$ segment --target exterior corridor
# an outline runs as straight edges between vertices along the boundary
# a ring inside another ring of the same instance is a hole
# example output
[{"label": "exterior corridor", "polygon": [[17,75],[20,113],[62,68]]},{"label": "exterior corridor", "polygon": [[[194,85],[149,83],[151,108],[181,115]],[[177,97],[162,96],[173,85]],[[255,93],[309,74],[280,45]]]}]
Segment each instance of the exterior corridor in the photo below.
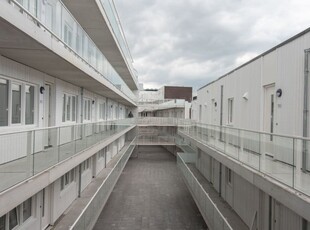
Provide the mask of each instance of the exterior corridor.
[{"label": "exterior corridor", "polygon": [[174,156],[163,148],[151,146],[145,147],[139,146],[138,151],[132,155],[132,157],[128,162],[97,222],[94,228],[95,230],[104,229],[128,229],[132,230],[139,229],[175,229],[179,230],[184,229],[208,229],[191,195],[183,181],[182,176],[176,165],[176,160]]}]

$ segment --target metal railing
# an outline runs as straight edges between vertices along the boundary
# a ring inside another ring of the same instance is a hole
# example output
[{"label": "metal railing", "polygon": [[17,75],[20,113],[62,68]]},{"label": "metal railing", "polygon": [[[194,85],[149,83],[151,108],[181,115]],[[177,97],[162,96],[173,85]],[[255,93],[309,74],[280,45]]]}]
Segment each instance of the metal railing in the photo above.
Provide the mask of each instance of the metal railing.
[{"label": "metal railing", "polygon": [[255,170],[305,194],[310,195],[310,167],[310,158],[307,150],[310,148],[310,139],[306,138],[275,134],[228,127],[212,125],[198,123],[194,124],[187,125],[183,124],[178,126],[178,132],[183,133],[216,150],[230,157]]},{"label": "metal railing", "polygon": [[105,121],[95,123],[79,124],[57,127],[42,128],[24,131],[15,132],[0,134],[0,192],[5,190],[16,184],[25,180],[43,171],[72,156],[85,150],[86,149],[107,139],[112,135],[119,133],[134,124],[134,119],[123,119],[125,120]]},{"label": "metal railing", "polygon": [[177,153],[177,164],[183,175],[186,183],[204,219],[205,219],[209,229],[224,230],[232,230],[232,228],[227,221],[205,190],[186,164],[187,163],[193,163],[196,157],[195,154],[181,153]]},{"label": "metal railing", "polygon": [[125,166],[135,147],[135,138],[131,143],[128,148],[123,154],[105,179],[92,198],[88,203],[74,223],[70,228],[70,230],[89,230],[93,228],[101,212],[111,193],[115,185]]},{"label": "metal railing", "polygon": [[[136,102],[137,97],[130,89],[103,54],[69,11],[60,0],[53,1],[47,0],[35,0],[31,1],[9,0],[13,5],[18,7],[21,12],[25,12],[30,18],[30,19],[35,21],[37,25],[48,32],[59,41],[76,56],[89,66],[99,74],[113,84],[117,89],[121,91],[132,100]],[[42,13],[44,8],[45,14]]]}]

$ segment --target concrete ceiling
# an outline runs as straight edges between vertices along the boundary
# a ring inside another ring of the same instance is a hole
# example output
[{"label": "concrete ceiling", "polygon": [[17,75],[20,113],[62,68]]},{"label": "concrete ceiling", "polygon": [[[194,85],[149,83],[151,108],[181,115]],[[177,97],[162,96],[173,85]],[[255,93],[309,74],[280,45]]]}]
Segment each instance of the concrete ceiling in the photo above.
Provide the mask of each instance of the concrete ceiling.
[{"label": "concrete ceiling", "polygon": [[114,38],[112,34],[108,24],[103,15],[104,14],[104,10],[101,5],[100,0],[63,0],[64,3],[69,10],[83,28],[109,61],[111,64],[123,79],[130,89],[137,90],[137,86],[132,76],[125,60],[120,49],[119,48],[117,42],[116,37]]}]

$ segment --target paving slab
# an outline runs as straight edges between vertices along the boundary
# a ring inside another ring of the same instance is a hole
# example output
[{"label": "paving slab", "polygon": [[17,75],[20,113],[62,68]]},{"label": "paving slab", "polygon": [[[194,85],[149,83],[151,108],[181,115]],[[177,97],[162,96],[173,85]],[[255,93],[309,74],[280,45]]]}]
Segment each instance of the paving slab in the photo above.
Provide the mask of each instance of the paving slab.
[{"label": "paving slab", "polygon": [[191,195],[183,181],[181,172],[177,168],[175,156],[160,146],[139,146],[138,153],[135,158],[131,158],[128,162],[105,207],[100,215],[96,224],[93,230],[99,230],[103,229],[116,230],[122,229],[135,230],[143,229],[148,230],[176,230],[189,229],[191,230],[208,229]]}]

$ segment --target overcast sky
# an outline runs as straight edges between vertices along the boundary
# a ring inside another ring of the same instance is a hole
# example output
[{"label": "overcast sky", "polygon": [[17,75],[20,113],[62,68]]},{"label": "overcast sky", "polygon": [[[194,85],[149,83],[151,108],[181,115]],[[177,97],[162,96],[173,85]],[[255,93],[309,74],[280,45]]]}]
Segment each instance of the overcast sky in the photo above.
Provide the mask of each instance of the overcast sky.
[{"label": "overcast sky", "polygon": [[157,88],[163,85],[192,86],[196,89],[221,76],[236,67],[305,29],[310,27],[310,0],[114,0],[117,8],[134,61],[134,65],[139,74],[139,81],[144,84],[144,88]]}]

